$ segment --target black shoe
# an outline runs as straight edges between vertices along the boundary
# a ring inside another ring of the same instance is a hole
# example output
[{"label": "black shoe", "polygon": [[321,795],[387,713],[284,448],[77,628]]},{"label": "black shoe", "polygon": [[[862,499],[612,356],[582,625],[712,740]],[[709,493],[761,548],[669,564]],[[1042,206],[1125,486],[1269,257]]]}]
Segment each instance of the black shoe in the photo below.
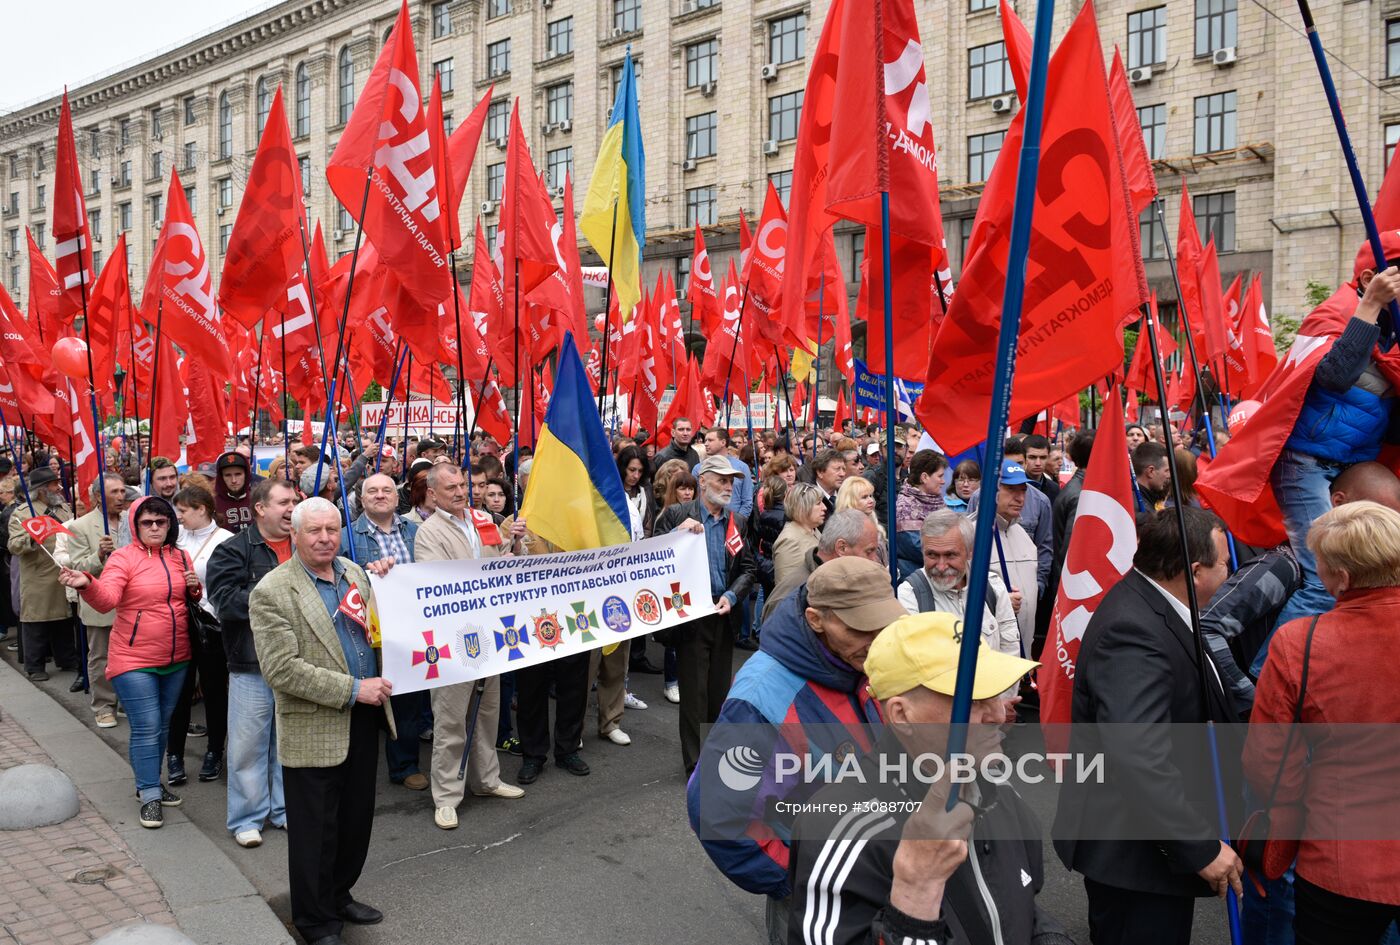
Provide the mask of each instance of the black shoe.
[{"label": "black shoe", "polygon": [[646,657],[629,662],[629,673],[646,674],[658,674],[662,673],[662,669],[651,663]]},{"label": "black shoe", "polygon": [[542,772],[543,766],[540,761],[533,759],[527,759],[522,764],[517,777],[517,784],[530,784],[535,782]]},{"label": "black shoe", "polygon": [[51,677],[45,672],[41,670],[34,672],[27,673],[28,680],[32,682],[37,682],[48,681]]},{"label": "black shoe", "polygon": [[163,807],[179,807],[182,803],[182,799],[162,785],[160,802]]},{"label": "black shoe", "polygon": [[337,910],[339,917],[354,924],[369,925],[381,923],[384,917],[381,911],[371,906],[351,899],[348,903]]},{"label": "black shoe", "polygon": [[83,679],[81,675],[75,677],[75,678],[70,685],[69,690],[70,693],[76,693],[84,691],[86,687]]},{"label": "black shoe", "polygon": [[161,802],[156,800],[143,803],[140,808],[139,821],[143,827],[154,829],[161,827],[163,823],[163,812]]},{"label": "black shoe", "polygon": [[503,751],[516,756],[522,756],[522,751],[519,739],[514,736],[509,736],[496,744],[496,751]]},{"label": "black shoe", "polygon": [[224,766],[223,754],[212,751],[205,753],[202,765],[198,775],[198,780],[202,782],[209,782],[217,780],[223,772]]},{"label": "black shoe", "polygon": [[751,652],[756,652],[759,648],[757,641],[753,636],[735,641],[735,649]]},{"label": "black shoe", "polygon": [[173,754],[167,754],[168,784],[176,786],[187,784],[187,777],[183,757]]},{"label": "black shoe", "polygon": [[566,770],[571,774],[578,776],[585,776],[590,774],[590,769],[578,753],[571,753],[555,759],[555,765]]}]

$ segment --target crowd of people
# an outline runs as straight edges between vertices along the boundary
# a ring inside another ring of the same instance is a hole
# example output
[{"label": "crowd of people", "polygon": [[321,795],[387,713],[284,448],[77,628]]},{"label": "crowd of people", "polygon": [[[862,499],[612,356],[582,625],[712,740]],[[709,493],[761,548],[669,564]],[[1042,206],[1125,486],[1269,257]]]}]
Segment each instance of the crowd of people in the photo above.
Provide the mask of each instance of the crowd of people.
[{"label": "crowd of people", "polygon": [[[1038,691],[1028,681],[1043,648],[1096,431],[1011,436],[994,471],[921,445],[917,427],[899,425],[891,456],[882,431],[853,423],[792,439],[776,431],[700,430],[677,418],[665,446],[617,435],[612,445],[636,540],[684,529],[704,536],[714,613],[620,647],[551,660],[500,677],[399,695],[382,676],[365,627],[374,575],[408,563],[556,552],[516,511],[534,460],[479,434],[466,445],[427,436],[385,443],[348,434],[327,450],[298,446],[260,472],[240,442],[210,466],[184,471],[140,442],[107,444],[107,471],[86,493],[75,490],[68,468],[39,450],[0,460],[0,498],[7,542],[0,605],[22,668],[35,683],[72,671],[71,691],[87,689],[97,727],[126,725],[141,824],[158,829],[197,761],[197,782],[226,781],[227,828],[239,847],[258,847],[265,829],[288,829],[293,922],[311,945],[337,945],[344,923],[378,923],[383,914],[351,896],[368,848],[381,745],[389,782],[426,795],[435,826],[455,830],[465,796],[516,800],[552,766],[576,778],[590,774],[584,739],[590,691],[597,695],[596,736],[616,749],[630,746],[625,714],[649,708],[632,686],[642,675],[660,675],[662,699],[675,704],[692,826],[716,866],[742,888],[765,896],[770,942],[943,941],[1072,942],[1048,905],[1035,898],[1045,875],[1040,842],[997,839],[1040,833],[1035,816],[1013,790],[983,784],[973,804],[856,823],[811,816],[770,823],[753,795],[715,796],[705,774],[725,745],[711,733],[729,725],[804,729],[804,751],[852,753],[872,767],[885,754],[946,749],[928,741],[927,725],[949,720],[962,626],[972,585],[987,583],[972,719],[995,728],[1034,718]],[[1276,658],[1254,664],[1304,575],[1289,547],[1230,551],[1221,523],[1195,500],[1190,478],[1203,443],[1153,425],[1127,424],[1140,533],[1133,569],[1107,596],[1083,641],[1074,694],[1075,722],[1234,722],[1263,719],[1365,717],[1373,703],[1347,681],[1364,672],[1369,693],[1393,689],[1380,615],[1400,591],[1400,479],[1377,462],[1355,464],[1332,483],[1335,509],[1317,520],[1307,540],[1319,581],[1339,604],[1312,628],[1293,622],[1275,636]],[[1061,861],[1084,877],[1094,942],[1189,942],[1195,897],[1243,889],[1241,860],[1213,825],[1214,802],[1173,781],[1171,744],[1130,746],[1142,769],[1123,779],[1062,793],[1054,832]],[[1369,931],[1394,911],[1393,873],[1323,844],[1302,844],[1295,881],[1301,942],[1372,940],[1304,930],[1341,915]],[[1161,843],[1084,839],[1083,820],[1110,821],[1146,806],[1160,812]],[[982,481],[994,476],[997,549],[987,576],[970,573]],[[1250,778],[1256,810],[1289,752],[1252,740]],[[1191,639],[1186,581],[1193,582],[1216,681],[1203,693]],[[774,790],[785,800],[817,800],[848,788],[787,782]],[[1191,562],[1182,566],[1171,468],[1179,475]],[[1289,768],[1282,788],[1348,803]],[[37,545],[24,522],[47,515],[66,527]],[[887,783],[882,800],[922,799],[922,784]],[[722,838],[709,829],[717,810],[743,830]],[[1366,632],[1360,650],[1335,637]],[[1253,896],[1254,917],[1277,904]]]}]

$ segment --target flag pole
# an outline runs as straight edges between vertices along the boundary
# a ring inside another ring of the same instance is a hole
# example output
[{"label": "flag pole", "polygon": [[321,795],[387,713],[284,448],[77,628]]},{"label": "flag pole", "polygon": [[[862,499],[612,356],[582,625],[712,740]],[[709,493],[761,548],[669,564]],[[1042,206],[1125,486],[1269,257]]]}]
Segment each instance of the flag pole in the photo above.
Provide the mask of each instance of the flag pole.
[{"label": "flag pole", "polygon": [[[1162,368],[1155,321],[1149,317],[1147,321],[1149,344],[1164,436],[1167,446],[1167,458],[1180,543],[1180,549],[1199,679],[1201,711],[1205,723],[1213,773],[1220,837],[1223,843],[1231,842],[1222,782],[1216,731],[1209,714],[1208,692],[1209,680],[1207,666],[1209,658],[1205,651],[1200,620],[1200,607],[1191,568],[1191,557],[1187,534],[1182,488],[1172,441],[1165,380]],[[1238,944],[1242,937],[1238,901],[1233,888],[1227,888],[1226,904],[1232,942]]]},{"label": "flag pole", "polygon": [[402,351],[402,338],[396,339],[395,368],[386,397],[385,407],[381,416],[377,432],[376,443],[375,473],[379,472],[381,467],[383,448],[386,436],[389,411],[402,369],[406,358],[407,352]]},{"label": "flag pole", "polygon": [[[157,416],[155,406],[159,380],[159,367],[163,318],[163,297],[157,296],[157,318],[153,358],[150,425],[151,429],[151,451],[154,452],[157,447]],[[154,456],[148,458],[146,469],[146,491],[149,496],[152,491],[153,470],[151,466]],[[139,440],[139,425],[138,427],[138,442]]]},{"label": "flag pole", "polygon": [[[1350,138],[1326,55],[1307,0],[1297,1],[1349,174],[1367,236],[1375,261],[1375,272],[1383,271],[1388,265],[1366,186]],[[1382,349],[1387,350],[1395,343],[1394,331],[1400,320],[1400,308],[1393,299],[1378,319]]]},{"label": "flag pole", "polygon": [[[881,204],[883,319],[885,365],[885,397],[887,520],[887,539],[893,543],[896,533],[896,507],[897,485],[895,465],[895,400],[894,377],[892,283],[891,264],[889,196],[888,189],[881,191]],[[897,588],[899,583],[898,556],[891,554],[889,558],[891,584]],[[957,720],[955,702],[953,720]],[[1053,5],[1054,0],[1040,0]],[[1005,424],[1004,410],[1001,426]],[[984,556],[983,573],[987,558]]]},{"label": "flag pole", "polygon": [[3,407],[0,407],[0,427],[3,427],[6,445],[15,459],[15,468],[17,472],[24,497],[32,518],[36,515],[24,470],[24,465],[22,452],[16,452],[12,443],[8,423],[3,411]]},{"label": "flag pole", "polygon": [[[97,455],[99,492],[101,505],[104,536],[110,535],[110,525],[107,510],[104,482],[105,474],[105,452],[101,440],[101,426],[96,389],[96,381],[92,353],[90,331],[90,318],[88,310],[87,280],[90,274],[82,270],[81,251],[79,257],[79,282],[84,324],[83,328],[89,377],[89,397],[94,426],[93,432],[94,446]],[[75,467],[73,475],[76,484],[78,471]],[[86,659],[83,664],[86,678]]]},{"label": "flag pole", "polygon": [[[282,390],[282,427],[284,446],[284,462],[290,462],[290,439],[288,413],[288,382],[287,378],[285,328],[285,313],[282,313],[281,324],[282,330],[280,334]],[[256,443],[254,438],[250,445],[256,460]],[[308,283],[309,295],[312,291]],[[315,319],[313,314],[313,326],[315,323]]]},{"label": "flag pole", "polygon": [[261,371],[263,356],[263,339],[259,336],[255,338],[257,345],[257,358],[255,364],[254,379],[251,398],[252,402],[252,410],[250,422],[250,443],[255,442],[256,436],[256,426],[258,411],[258,402],[260,393]]},{"label": "flag pole", "polygon": [[[403,442],[405,451],[406,451],[409,434],[409,424],[411,407],[412,387],[412,377],[411,373],[412,359],[412,350],[410,348],[404,351],[404,357],[408,371],[405,381],[406,386],[405,399]],[[470,492],[470,480],[468,476],[468,487]]]},{"label": "flag pole", "polygon": [[472,419],[467,435],[468,444],[473,439],[478,427],[478,421],[480,413],[480,404],[485,395],[487,385],[490,381],[491,372],[494,365],[494,353],[491,353],[488,358],[479,389],[477,389],[472,411]]},{"label": "flag pole", "polygon": [[457,439],[460,466],[465,470],[470,464],[470,454],[468,445],[463,435],[466,428],[466,406],[463,343],[459,296],[460,288],[455,267],[455,245],[449,254],[454,318],[456,334],[457,376],[456,402],[458,407],[457,418],[454,424],[454,434]]},{"label": "flag pole", "polygon": [[128,305],[128,333],[131,362],[131,375],[132,414],[135,424],[135,447],[136,467],[139,471],[142,467],[142,460],[140,440],[139,383],[138,363],[136,355],[134,326],[135,316],[133,307]]},{"label": "flag pole", "polygon": [[[1042,0],[1037,4],[1034,39],[1027,100],[1024,107],[1023,141],[1019,160],[1000,326],[996,351],[996,368],[986,436],[987,461],[983,469],[999,469],[1002,457],[1002,437],[1009,415],[1012,383],[1021,318],[1040,156],[1040,143],[1055,4],[1054,0]],[[995,516],[978,516],[969,570],[968,594],[948,740],[949,758],[965,752],[985,605]],[[978,502],[983,509],[994,509],[997,477],[983,475]],[[890,317],[886,315],[886,357],[889,374],[893,374]],[[960,785],[952,784],[946,806],[950,811],[957,803]],[[890,312],[889,265],[885,263],[885,306]],[[884,223],[884,258],[889,256],[888,222]],[[887,385],[887,404],[893,412],[892,376]],[[893,469],[890,465],[890,496],[894,496]],[[890,427],[889,457],[893,459],[893,435]],[[887,193],[882,202],[888,205]]]},{"label": "flag pole", "polygon": [[[748,306],[751,272],[746,279],[742,293],[739,314],[736,320],[734,338],[729,359],[729,369],[726,373],[726,377],[723,397],[725,416],[725,428],[728,429],[730,416],[730,405],[729,390],[733,372],[734,362],[739,344],[746,311]],[[791,421],[791,412],[789,408],[790,419]]]},{"label": "flag pole", "polygon": [[[613,282],[611,274],[616,248],[616,240],[618,205],[618,199],[614,198],[612,210],[612,223],[609,247],[609,256],[607,261],[608,277],[605,287],[602,340],[601,369],[598,400],[598,410],[601,417],[607,382],[610,329],[610,314],[613,291]],[[619,323],[619,331],[623,327]],[[621,313],[618,321],[621,322]]]},{"label": "flag pole", "polygon": [[[363,237],[363,218],[366,212],[373,174],[373,165],[366,167],[365,184],[360,213],[358,217],[343,309],[338,322],[336,350],[329,379],[328,406],[322,437],[320,454],[317,461],[313,492],[318,494],[329,434],[335,424],[336,402],[336,386],[340,372],[340,367],[358,257]],[[309,296],[314,299],[314,286],[309,285],[309,264],[308,277]],[[305,251],[305,237],[303,231],[303,246]],[[319,322],[316,329],[319,336]]]},{"label": "flag pole", "polygon": [[814,361],[813,403],[812,414],[812,429],[816,430],[819,419],[820,378],[820,368],[822,341],[822,333],[825,319],[824,306],[824,296],[825,278],[823,273],[818,289],[818,328]]},{"label": "flag pole", "polygon": [[[514,421],[513,464],[511,476],[512,498],[512,507],[518,511],[523,498],[519,488],[520,440],[521,436],[520,423],[521,376],[522,368],[521,361],[519,295],[519,276],[518,253],[513,260],[513,296],[514,330],[512,342],[515,364],[513,402]],[[469,501],[474,501],[470,494],[469,486]]]}]

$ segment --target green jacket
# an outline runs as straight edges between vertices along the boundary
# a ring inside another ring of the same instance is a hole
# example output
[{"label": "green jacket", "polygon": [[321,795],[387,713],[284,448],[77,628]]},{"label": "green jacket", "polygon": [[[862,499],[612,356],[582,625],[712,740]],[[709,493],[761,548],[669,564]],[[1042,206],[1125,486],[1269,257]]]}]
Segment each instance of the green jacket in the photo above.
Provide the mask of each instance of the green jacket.
[{"label": "green jacket", "polygon": [[[353,684],[338,636],[323,601],[301,562],[294,556],[266,575],[253,590],[250,599],[250,623],[262,676],[274,693],[277,745],[279,761],[287,767],[332,767],[344,761],[348,754]],[[347,579],[360,590],[368,611],[373,609],[373,593],[366,573],[349,559],[341,558]],[[392,713],[387,700],[383,708],[391,738],[395,736]]]}]

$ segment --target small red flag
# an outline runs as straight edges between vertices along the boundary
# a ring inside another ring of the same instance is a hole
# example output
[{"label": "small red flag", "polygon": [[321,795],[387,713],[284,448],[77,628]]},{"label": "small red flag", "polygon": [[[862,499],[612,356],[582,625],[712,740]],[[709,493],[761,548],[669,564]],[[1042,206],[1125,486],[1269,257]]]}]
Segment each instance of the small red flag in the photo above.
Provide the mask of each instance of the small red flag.
[{"label": "small red flag", "polygon": [[468,509],[469,514],[481,540],[484,545],[499,545],[503,543],[502,537],[498,527],[490,513],[477,509]]},{"label": "small red flag", "polygon": [[72,537],[72,532],[56,519],[46,515],[37,515],[23,521],[22,526],[34,542],[42,545],[50,538],[60,534]]}]

